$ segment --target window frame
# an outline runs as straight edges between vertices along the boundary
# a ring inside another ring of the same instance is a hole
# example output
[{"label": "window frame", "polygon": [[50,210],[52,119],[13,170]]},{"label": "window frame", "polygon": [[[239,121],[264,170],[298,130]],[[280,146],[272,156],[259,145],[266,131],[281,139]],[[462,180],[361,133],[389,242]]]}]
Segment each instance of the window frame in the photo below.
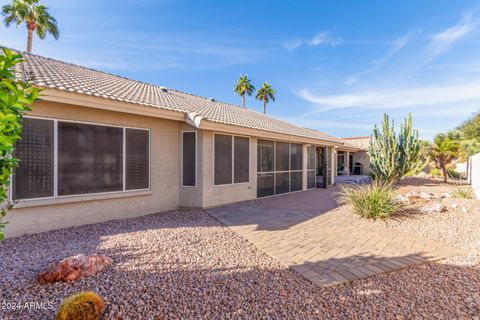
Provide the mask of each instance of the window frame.
[{"label": "window frame", "polygon": [[[212,158],[213,164],[213,176],[212,183],[214,187],[218,187],[235,185],[250,184],[250,161],[251,151],[250,149],[251,145],[251,141],[250,136],[241,135],[228,133],[214,132],[213,135],[213,154]],[[232,182],[225,184],[215,184],[215,136],[218,135],[230,136],[232,141]],[[247,138],[248,140],[248,146],[249,154],[248,161],[249,167],[248,165],[249,172],[248,177],[248,181],[235,183],[234,179],[235,165],[234,166],[235,158],[235,144],[234,137]]]},{"label": "window frame", "polygon": [[[13,200],[13,185],[14,181],[13,172],[10,178],[10,180],[8,196],[10,201],[21,202],[29,202],[45,200],[75,198],[89,196],[116,194],[125,194],[142,191],[151,191],[151,174],[152,176],[151,167],[151,129],[138,127],[108,124],[97,122],[74,120],[35,116],[24,116],[24,118],[54,121],[54,127],[54,168],[53,175],[54,183],[53,196],[37,198],[32,198]],[[87,193],[68,195],[58,195],[58,122],[63,122],[110,127],[122,128],[123,133],[122,162],[123,160],[122,169],[122,177],[123,181],[122,190],[92,193]],[[148,181],[148,188],[126,190],[126,129],[130,129],[143,130],[148,132],[148,143],[149,153],[148,166],[149,170]]]},{"label": "window frame", "polygon": [[[191,187],[197,187],[198,181],[198,134],[196,130],[182,130],[181,133],[181,182],[181,186],[186,188]],[[183,182],[183,162],[184,158],[183,157],[184,137],[184,133],[194,133],[195,135],[195,184],[193,185],[184,185]]]}]

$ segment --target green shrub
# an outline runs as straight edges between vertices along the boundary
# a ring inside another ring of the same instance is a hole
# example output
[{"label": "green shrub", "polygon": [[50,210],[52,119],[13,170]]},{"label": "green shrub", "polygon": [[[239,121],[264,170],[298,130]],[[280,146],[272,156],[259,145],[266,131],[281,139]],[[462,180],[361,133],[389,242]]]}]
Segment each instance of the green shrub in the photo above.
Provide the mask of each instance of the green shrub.
[{"label": "green shrub", "polygon": [[340,187],[339,203],[351,205],[356,213],[365,218],[374,219],[384,219],[397,212],[401,212],[405,208],[405,204],[395,200],[394,197],[394,188],[390,185],[383,185],[377,182],[373,182],[375,183],[362,185],[344,185]]},{"label": "green shrub", "polygon": [[473,197],[473,192],[469,187],[465,186],[457,186],[453,192],[453,194],[455,198],[466,199],[472,199]]},{"label": "green shrub", "polygon": [[17,78],[14,68],[15,65],[22,62],[22,56],[11,51],[3,47],[0,56],[0,203],[4,204],[0,210],[0,241],[4,236],[2,231],[6,224],[2,219],[13,205],[9,200],[7,196],[7,192],[13,170],[17,165],[17,160],[13,156],[14,146],[16,142],[20,138],[22,131],[22,118],[25,111],[30,109],[28,106],[38,99],[39,89],[32,87],[31,82],[22,80]]},{"label": "green shrub", "polygon": [[449,177],[455,179],[459,179],[461,178],[461,174],[453,168],[447,168],[447,173]]},{"label": "green shrub", "polygon": [[100,296],[93,292],[82,292],[68,297],[63,301],[59,309],[59,311],[56,317],[56,320],[95,320],[99,319],[103,310],[105,306],[105,302]]},{"label": "green shrub", "polygon": [[442,175],[440,169],[436,168],[431,168],[430,171],[430,175],[435,178],[440,178]]}]

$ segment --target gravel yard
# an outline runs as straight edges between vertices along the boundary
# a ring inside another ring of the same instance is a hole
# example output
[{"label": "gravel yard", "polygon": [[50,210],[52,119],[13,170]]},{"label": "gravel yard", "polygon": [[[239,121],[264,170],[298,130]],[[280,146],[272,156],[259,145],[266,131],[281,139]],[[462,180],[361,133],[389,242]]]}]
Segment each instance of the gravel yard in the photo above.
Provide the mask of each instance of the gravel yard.
[{"label": "gravel yard", "polygon": [[[0,244],[0,301],[5,302],[51,302],[56,309],[63,298],[78,291],[93,290],[106,298],[105,319],[179,319],[200,318],[211,319],[236,318],[240,319],[359,318],[365,319],[442,318],[480,318],[480,215],[478,202],[474,200],[444,199],[459,204],[459,208],[449,210],[445,213],[414,216],[392,221],[386,226],[448,243],[469,250],[468,254],[432,264],[409,268],[333,287],[319,288],[265,254],[238,235],[212,218],[202,211],[172,211],[129,220],[121,220],[8,239]],[[37,284],[35,278],[38,272],[51,262],[79,253],[95,253],[107,253],[114,261],[113,266],[95,276],[72,283]],[[2,302],[1,319],[52,319],[56,310],[4,310]],[[435,181],[413,179],[401,188],[419,188],[433,193],[451,191],[451,187]],[[461,207],[467,207],[468,213],[461,212]]]}]

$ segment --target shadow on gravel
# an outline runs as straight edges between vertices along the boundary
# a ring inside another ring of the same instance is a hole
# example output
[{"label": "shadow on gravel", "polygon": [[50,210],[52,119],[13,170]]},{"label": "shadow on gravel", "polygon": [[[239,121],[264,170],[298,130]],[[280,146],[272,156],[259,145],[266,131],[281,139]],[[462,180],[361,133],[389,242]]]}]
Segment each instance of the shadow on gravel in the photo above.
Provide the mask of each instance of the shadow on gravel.
[{"label": "shadow on gravel", "polygon": [[[4,270],[5,262],[1,262],[2,269],[0,301],[51,301],[56,309],[64,297],[80,291],[92,290],[103,296],[107,303],[103,319],[252,319],[263,318],[280,319],[303,318],[327,319],[348,318],[384,319],[401,317],[406,318],[471,318],[480,313],[480,270],[476,268],[434,264],[401,270],[339,285],[322,288],[313,284],[295,272],[276,263],[270,263],[270,258],[259,252],[254,254],[260,255],[258,263],[249,262],[249,258],[230,252],[230,259],[223,258],[224,253],[211,254],[207,248],[192,250],[181,256],[175,254],[174,248],[181,243],[172,243],[171,250],[155,250],[155,244],[142,243],[142,235],[138,234],[138,243],[100,251],[112,257],[115,261],[112,267],[97,275],[74,283],[59,283],[41,286],[31,280],[18,282],[17,277],[32,278],[43,263],[43,257],[34,254],[33,247],[24,248],[23,253],[15,253],[8,241],[1,252],[3,261],[8,261],[8,270]],[[0,319],[52,319],[54,310],[0,310]],[[417,259],[414,255],[381,260],[383,264],[394,264],[403,259]],[[350,257],[342,260],[368,262],[369,257]],[[326,265],[336,265],[340,260],[333,259],[321,262]],[[56,248],[56,255],[69,255],[61,248]]]}]

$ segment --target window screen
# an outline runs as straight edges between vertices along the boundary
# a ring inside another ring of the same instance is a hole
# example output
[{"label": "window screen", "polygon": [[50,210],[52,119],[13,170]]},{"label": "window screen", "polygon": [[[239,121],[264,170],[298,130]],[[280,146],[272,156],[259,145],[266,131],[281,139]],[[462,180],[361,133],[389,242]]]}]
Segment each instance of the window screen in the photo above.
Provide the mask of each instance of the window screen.
[{"label": "window screen", "polygon": [[301,172],[291,172],[291,179],[290,192],[302,190],[302,185],[303,187],[302,180],[303,173]]},{"label": "window screen", "polygon": [[276,149],[275,156],[276,154],[275,166],[275,170],[278,171],[288,171],[289,169],[289,145],[288,143],[276,142]]},{"label": "window screen", "polygon": [[307,164],[307,169],[315,169],[316,167],[316,162],[315,164],[316,156],[316,148],[314,147],[309,147],[307,150],[307,157],[308,155]]},{"label": "window screen", "polygon": [[291,144],[291,161],[290,166],[291,164],[291,170],[302,170],[302,145],[300,144]]},{"label": "window screen", "polygon": [[232,184],[232,136],[226,135],[222,135],[216,134],[214,140],[215,151],[214,158],[215,163],[214,168],[214,185],[228,184]]},{"label": "window screen", "polygon": [[58,195],[64,195],[83,194],[114,191],[121,191],[123,187],[123,129],[120,128],[86,124],[63,122],[58,122]]},{"label": "window screen", "polygon": [[285,172],[283,173],[275,173],[275,194],[278,194],[285,193],[289,192],[289,187],[290,183],[289,172]]},{"label": "window screen", "polygon": [[249,181],[249,139],[242,137],[234,137],[234,183],[241,183]]},{"label": "window screen", "polygon": [[128,129],[127,127],[126,132],[126,183],[126,190],[145,189],[149,187],[149,131],[137,129]]},{"label": "window screen", "polygon": [[267,196],[274,195],[274,174],[272,173],[259,173],[257,176],[257,197],[263,197]]},{"label": "window screen", "polygon": [[24,118],[23,123],[23,131],[21,139],[16,143],[14,155],[19,159],[19,164],[14,173],[12,196],[14,200],[45,197],[52,197],[54,192],[54,121],[50,120],[42,120],[38,119]]},{"label": "window screen", "polygon": [[196,132],[183,132],[182,141],[183,141],[182,152],[182,182],[183,186],[196,186]]},{"label": "window screen", "polygon": [[308,189],[315,188],[316,186],[316,172],[314,171],[308,171],[307,174],[307,187]]},{"label": "window screen", "polygon": [[274,142],[272,141],[258,140],[257,145],[257,172],[269,172],[273,171],[274,148]]}]

